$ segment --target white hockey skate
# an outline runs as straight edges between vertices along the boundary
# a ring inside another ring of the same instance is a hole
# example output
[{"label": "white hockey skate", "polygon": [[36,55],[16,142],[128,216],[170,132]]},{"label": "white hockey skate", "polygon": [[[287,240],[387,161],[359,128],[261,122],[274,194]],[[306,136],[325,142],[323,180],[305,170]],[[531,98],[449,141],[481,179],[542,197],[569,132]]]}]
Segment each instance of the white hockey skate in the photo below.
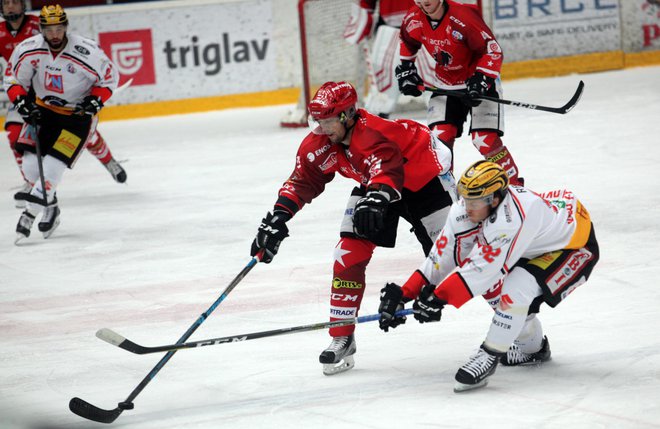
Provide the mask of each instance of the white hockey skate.
[{"label": "white hockey skate", "polygon": [[353,333],[348,336],[334,337],[330,345],[319,355],[319,360],[323,365],[323,373],[328,376],[333,375],[350,370],[354,367],[354,360],[353,356],[356,351],[356,344]]},{"label": "white hockey skate", "polygon": [[46,207],[44,211],[40,221],[38,225],[39,231],[41,231],[43,235],[44,239],[49,238],[58,226],[60,223],[60,211],[57,202]]},{"label": "white hockey skate", "polygon": [[457,393],[484,387],[488,384],[488,378],[495,372],[499,359],[499,354],[487,351],[482,346],[477,353],[470,357],[469,361],[459,369],[455,377],[456,383],[453,391]]},{"label": "white hockey skate", "polygon": [[21,215],[17,224],[16,229],[16,236],[14,244],[17,244],[30,236],[31,228],[36,217],[34,216],[26,210]]},{"label": "white hockey skate", "polygon": [[505,356],[501,358],[500,363],[505,366],[522,366],[527,365],[540,364],[551,359],[551,352],[548,340],[546,336],[544,336],[540,350],[533,353],[527,353],[522,351],[516,342],[510,347]]},{"label": "white hockey skate", "polygon": [[109,162],[103,165],[112,176],[115,181],[119,183],[124,183],[127,179],[127,175],[123,167],[112,157]]}]

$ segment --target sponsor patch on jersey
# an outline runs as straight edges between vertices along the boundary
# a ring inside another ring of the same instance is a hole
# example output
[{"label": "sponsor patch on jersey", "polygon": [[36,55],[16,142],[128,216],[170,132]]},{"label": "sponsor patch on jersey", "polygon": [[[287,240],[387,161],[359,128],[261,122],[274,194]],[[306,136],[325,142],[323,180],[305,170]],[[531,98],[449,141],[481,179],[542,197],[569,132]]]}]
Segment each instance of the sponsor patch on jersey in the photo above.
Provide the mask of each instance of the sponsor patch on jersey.
[{"label": "sponsor patch on jersey", "polygon": [[67,63],[66,67],[67,71],[71,74],[75,74],[76,73],[76,69],[74,65],[71,63]]},{"label": "sponsor patch on jersey", "polygon": [[324,172],[331,168],[337,164],[337,157],[336,153],[331,153],[326,159],[319,167],[323,172]]},{"label": "sponsor patch on jersey", "polygon": [[309,152],[307,155],[307,160],[308,158],[309,162],[313,162],[315,159],[315,155],[313,153]]},{"label": "sponsor patch on jersey", "polygon": [[335,301],[348,302],[357,302],[359,298],[359,295],[353,295],[336,293],[332,293],[331,296],[331,300]]},{"label": "sponsor patch on jersey", "polygon": [[362,284],[358,282],[345,280],[344,280],[337,277],[333,279],[332,284],[333,288],[338,289],[344,288],[347,289],[359,289],[364,288]]},{"label": "sponsor patch on jersey", "polygon": [[66,130],[62,130],[54,145],[53,144],[53,149],[61,153],[71,159],[82,140],[77,136]]},{"label": "sponsor patch on jersey", "polygon": [[464,36],[458,31],[457,30],[453,30],[452,32],[452,36],[455,40],[459,41],[463,40]]},{"label": "sponsor patch on jersey", "polygon": [[354,318],[357,313],[357,307],[345,307],[347,308],[341,307],[331,306],[330,313],[331,317],[341,319],[345,319]]},{"label": "sponsor patch on jersey", "polygon": [[529,261],[529,264],[534,265],[544,270],[546,270],[550,265],[556,261],[558,257],[562,254],[562,251],[556,251],[554,252],[549,252],[542,255]]},{"label": "sponsor patch on jersey", "polygon": [[45,88],[50,91],[60,93],[64,93],[63,82],[63,76],[59,74],[52,74],[48,72],[45,72],[45,78],[44,80]]},{"label": "sponsor patch on jersey", "polygon": [[494,53],[498,54],[501,53],[501,49],[498,43],[494,40],[490,40],[488,43],[487,47],[487,51],[490,53]]},{"label": "sponsor patch on jersey", "polygon": [[583,248],[577,251],[572,252],[569,257],[546,281],[546,283],[553,295],[570,283],[586,264],[593,259],[593,254],[588,250]]},{"label": "sponsor patch on jersey", "polygon": [[422,27],[422,22],[418,20],[411,20],[406,26],[406,32],[410,33],[416,29]]},{"label": "sponsor patch on jersey", "polygon": [[79,45],[75,45],[74,48],[76,51],[84,55],[89,55],[90,53],[90,51],[86,48],[84,47]]}]

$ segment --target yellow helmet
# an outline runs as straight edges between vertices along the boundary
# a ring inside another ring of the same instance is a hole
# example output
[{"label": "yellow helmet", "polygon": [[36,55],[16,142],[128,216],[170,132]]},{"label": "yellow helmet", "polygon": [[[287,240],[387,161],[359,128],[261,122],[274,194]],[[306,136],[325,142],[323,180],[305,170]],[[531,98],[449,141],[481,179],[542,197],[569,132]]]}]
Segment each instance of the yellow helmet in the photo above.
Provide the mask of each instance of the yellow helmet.
[{"label": "yellow helmet", "polygon": [[509,180],[507,174],[501,166],[493,162],[481,160],[474,163],[463,173],[457,185],[457,192],[465,199],[478,199],[487,197],[499,191],[502,193],[506,190],[509,184]]},{"label": "yellow helmet", "polygon": [[57,25],[61,24],[65,25],[68,23],[67,16],[62,7],[58,4],[54,5],[48,5],[43,7],[40,14],[40,24],[43,26],[53,25]]}]

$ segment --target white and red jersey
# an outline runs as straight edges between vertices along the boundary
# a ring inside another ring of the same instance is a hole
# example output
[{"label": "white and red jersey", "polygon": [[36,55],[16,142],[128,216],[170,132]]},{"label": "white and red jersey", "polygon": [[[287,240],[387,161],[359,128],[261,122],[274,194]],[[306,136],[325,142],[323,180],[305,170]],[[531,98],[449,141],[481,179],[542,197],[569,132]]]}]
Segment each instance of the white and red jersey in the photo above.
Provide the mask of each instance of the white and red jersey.
[{"label": "white and red jersey", "polygon": [[13,31],[6,21],[0,22],[0,56],[7,62],[9,62],[11,54],[17,45],[28,38],[40,34],[39,17],[32,15],[25,15],[21,25],[17,31]]},{"label": "white and red jersey", "polygon": [[276,205],[294,214],[324,191],[326,184],[333,180],[336,173],[354,180],[367,187],[373,187],[381,184],[390,186],[400,194],[403,188],[413,191],[417,191],[448,167],[441,164],[428,128],[421,124],[411,120],[386,120],[370,113],[363,109],[359,109],[348,147],[342,144],[333,144],[327,136],[310,133],[303,141],[298,149],[295,169],[279,191],[279,197]]},{"label": "white and red jersey", "polygon": [[370,11],[374,11],[376,7],[376,3],[378,2],[378,14],[387,25],[394,27],[400,27],[404,17],[410,8],[415,5],[414,0],[360,0],[360,7]]},{"label": "white and red jersey", "polygon": [[521,258],[533,259],[548,253],[563,249],[579,249],[585,245],[591,232],[591,220],[588,212],[569,190],[562,189],[539,194],[522,187],[510,186],[504,199],[490,217],[477,225],[469,220],[462,198],[451,207],[446,223],[427,258],[418,270],[403,286],[405,296],[415,298],[426,282],[436,285],[458,288],[463,287],[468,290],[450,295],[466,297],[449,303],[458,307],[471,297],[484,294],[501,280]]},{"label": "white and red jersey", "polygon": [[467,5],[445,0],[446,11],[440,21],[433,21],[417,6],[410,9],[401,26],[401,44],[400,59],[414,61],[420,49],[423,45],[435,60],[436,64],[435,71],[438,79],[443,83],[443,87],[451,89],[464,88],[465,81],[477,71],[493,78],[499,77],[503,59],[501,48],[490,29],[483,20],[478,9],[472,5]]},{"label": "white and red jersey", "polygon": [[117,86],[119,74],[116,68],[95,41],[73,34],[67,34],[67,42],[65,48],[54,56],[51,52],[43,36],[40,34],[27,39],[16,46],[5,71],[4,86],[12,103],[20,95],[25,95],[31,87],[34,91],[39,105],[64,114],[70,113],[85,97],[91,94],[99,97],[105,103]]}]

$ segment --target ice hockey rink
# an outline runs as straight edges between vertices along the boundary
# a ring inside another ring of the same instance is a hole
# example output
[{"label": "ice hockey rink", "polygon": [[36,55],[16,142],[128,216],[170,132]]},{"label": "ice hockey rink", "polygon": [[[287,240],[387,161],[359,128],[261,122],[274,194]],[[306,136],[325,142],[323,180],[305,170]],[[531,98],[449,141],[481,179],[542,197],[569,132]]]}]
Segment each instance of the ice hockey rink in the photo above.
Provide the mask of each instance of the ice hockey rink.
[{"label": "ice hockey rink", "polygon": [[[578,194],[593,217],[602,257],[590,280],[554,310],[544,306],[540,315],[554,358],[540,367],[499,368],[486,388],[461,394],[453,393],[454,374],[480,344],[490,324],[491,309],[478,297],[459,310],[446,307],[441,323],[421,325],[412,320],[385,335],[374,322],[358,325],[355,369],[332,377],[323,376],[317,355],[330,341],[327,331],[315,331],[179,351],[134,401],[136,409],[124,412],[111,427],[139,429],[200,428],[345,428],[420,427],[467,428],[660,428],[660,191],[660,66],[602,73],[505,82],[505,98],[559,107],[569,99],[581,79],[587,84],[581,102],[565,116],[508,106],[505,139],[531,190],[568,187]],[[58,192],[62,211],[60,228],[46,241],[34,226],[31,237],[18,247],[13,244],[19,213],[11,199],[20,178],[3,134],[0,155],[0,429],[103,428],[68,411],[68,400],[76,396],[107,410],[124,400],[160,359],[161,354],[135,355],[96,339],[98,328],[111,328],[141,345],[173,344],[250,261],[249,248],[261,218],[272,208],[278,188],[294,167],[296,149],[307,130],[281,130],[278,122],[288,105],[128,121],[104,122],[99,125],[116,158],[124,161],[128,182],[119,186],[93,157],[85,152],[75,169],[66,173]],[[323,322],[328,318],[333,249],[338,239],[338,225],[353,182],[337,176],[322,195],[290,221],[290,234],[272,264],[257,264],[190,339],[195,340]],[[398,248],[377,250],[367,272],[368,286],[360,315],[377,313],[379,290],[387,280],[402,283],[424,258],[405,221],[400,227]],[[456,172],[480,157],[465,135],[456,144]]]}]

